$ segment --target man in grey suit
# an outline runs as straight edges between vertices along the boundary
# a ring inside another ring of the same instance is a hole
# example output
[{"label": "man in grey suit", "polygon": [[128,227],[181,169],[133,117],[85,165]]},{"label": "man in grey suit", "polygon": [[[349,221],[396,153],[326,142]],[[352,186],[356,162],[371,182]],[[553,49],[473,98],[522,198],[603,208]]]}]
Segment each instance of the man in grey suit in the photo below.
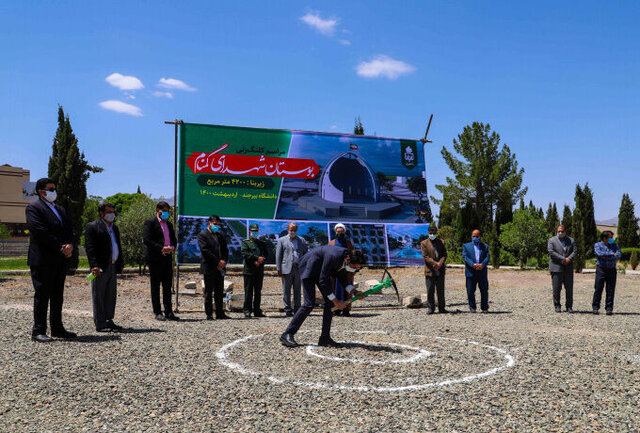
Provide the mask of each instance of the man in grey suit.
[{"label": "man in grey suit", "polygon": [[[297,235],[298,226],[293,222],[288,225],[288,236],[279,237],[276,248],[276,263],[278,275],[282,278],[283,294],[283,299],[285,314],[291,318],[300,307],[301,303],[301,286],[300,271],[298,265],[299,261],[306,253],[308,249],[305,241]],[[292,309],[291,302],[291,291],[292,287],[294,300]]]},{"label": "man in grey suit", "polygon": [[554,305],[557,313],[561,313],[561,305],[560,294],[563,283],[565,288],[566,304],[566,311],[572,314],[573,292],[573,261],[576,254],[576,249],[574,240],[566,235],[565,226],[561,225],[557,229],[557,235],[548,240],[549,268],[552,279]]}]

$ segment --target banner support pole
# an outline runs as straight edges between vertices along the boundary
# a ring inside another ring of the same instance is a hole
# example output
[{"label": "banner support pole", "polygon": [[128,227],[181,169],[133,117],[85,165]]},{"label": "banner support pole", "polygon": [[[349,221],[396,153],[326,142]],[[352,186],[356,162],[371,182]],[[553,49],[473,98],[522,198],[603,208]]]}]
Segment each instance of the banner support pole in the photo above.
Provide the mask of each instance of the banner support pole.
[{"label": "banner support pole", "polygon": [[[176,119],[173,121],[164,121],[165,124],[174,124],[174,213],[173,217],[174,229],[177,232],[178,228],[177,216],[178,214],[178,199],[177,195],[178,187],[178,135],[179,125],[183,124],[183,120]],[[175,279],[175,299],[176,303],[175,307],[175,311],[179,313],[179,267],[177,259],[177,244],[176,249],[172,259],[172,265],[174,269]]]}]

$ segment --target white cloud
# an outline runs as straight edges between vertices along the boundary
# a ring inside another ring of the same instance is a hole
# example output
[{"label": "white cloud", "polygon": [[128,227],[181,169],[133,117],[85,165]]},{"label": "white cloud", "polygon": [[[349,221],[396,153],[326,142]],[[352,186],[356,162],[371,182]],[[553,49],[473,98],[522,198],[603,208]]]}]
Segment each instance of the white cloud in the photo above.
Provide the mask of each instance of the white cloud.
[{"label": "white cloud", "polygon": [[385,55],[375,56],[371,61],[358,63],[356,70],[359,76],[367,78],[377,78],[384,77],[392,80],[404,75],[414,72],[416,68],[410,64],[397,60]]},{"label": "white cloud", "polygon": [[173,99],[173,95],[171,92],[155,91],[151,94],[156,97],[165,97],[171,99]]},{"label": "white cloud", "polygon": [[339,42],[341,44],[345,46],[347,46],[351,45],[351,42],[348,40],[344,39],[340,39]]},{"label": "white cloud", "polygon": [[338,23],[338,19],[325,19],[321,18],[318,12],[309,12],[300,18],[301,21],[313,28],[323,35],[332,36],[336,29]]},{"label": "white cloud", "polygon": [[188,85],[184,82],[180,80],[172,78],[161,78],[157,85],[164,88],[169,89],[189,91],[194,91],[198,89],[196,89]]},{"label": "white cloud", "polygon": [[139,107],[116,100],[109,100],[98,103],[104,109],[108,110],[131,115],[137,117],[143,116],[142,111]]},{"label": "white cloud", "polygon": [[132,76],[126,76],[118,73],[114,73],[105,78],[105,81],[111,85],[121,90],[137,90],[145,87],[140,80],[136,77]]}]

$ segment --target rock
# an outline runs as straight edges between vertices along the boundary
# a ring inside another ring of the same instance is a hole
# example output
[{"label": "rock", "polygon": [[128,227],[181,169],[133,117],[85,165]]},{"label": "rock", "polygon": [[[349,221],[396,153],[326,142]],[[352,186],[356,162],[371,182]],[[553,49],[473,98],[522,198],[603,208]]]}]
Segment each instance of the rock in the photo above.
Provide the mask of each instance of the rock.
[{"label": "rock", "polygon": [[415,296],[408,296],[403,298],[403,306],[407,307],[408,308],[420,308],[422,305],[421,299]]},{"label": "rock", "polygon": [[226,311],[242,311],[244,303],[244,294],[241,293],[237,294],[229,294],[225,299],[224,306]]},{"label": "rock", "polygon": [[184,288],[188,290],[196,290],[197,288],[197,283],[194,281],[190,281],[186,283],[185,282]]},{"label": "rock", "polygon": [[420,299],[422,303],[422,304],[426,304],[428,299],[428,295],[426,294],[421,294]]},{"label": "rock", "polygon": [[224,279],[224,290],[225,292],[232,291],[234,288],[234,284],[232,281]]}]

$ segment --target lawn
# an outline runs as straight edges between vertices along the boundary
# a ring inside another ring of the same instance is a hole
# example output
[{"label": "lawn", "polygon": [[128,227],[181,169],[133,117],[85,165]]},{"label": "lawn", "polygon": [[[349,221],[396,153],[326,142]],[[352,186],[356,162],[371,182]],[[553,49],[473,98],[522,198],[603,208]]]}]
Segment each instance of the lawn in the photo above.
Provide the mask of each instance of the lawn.
[{"label": "lawn", "polygon": [[[0,257],[0,270],[27,270],[30,268],[27,264],[27,256],[18,256],[16,257]],[[88,267],[88,261],[86,256],[81,256],[79,259],[79,268],[83,269]]]}]

